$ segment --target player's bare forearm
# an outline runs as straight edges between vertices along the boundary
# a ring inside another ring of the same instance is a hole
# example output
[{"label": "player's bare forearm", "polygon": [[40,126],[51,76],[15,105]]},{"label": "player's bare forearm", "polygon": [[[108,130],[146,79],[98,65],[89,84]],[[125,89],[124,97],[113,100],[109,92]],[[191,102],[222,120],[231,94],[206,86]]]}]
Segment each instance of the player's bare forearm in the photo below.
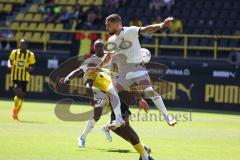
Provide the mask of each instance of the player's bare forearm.
[{"label": "player's bare forearm", "polygon": [[75,78],[79,76],[81,72],[81,68],[80,70],[79,68],[75,70],[68,74],[65,79],[66,79],[70,80]]},{"label": "player's bare forearm", "polygon": [[141,28],[140,33],[144,33],[142,34],[147,33],[153,33],[163,28],[163,23],[159,23],[161,24],[155,24],[146,26]]},{"label": "player's bare forearm", "polygon": [[75,78],[79,76],[81,72],[81,69],[79,68],[75,70],[70,73],[64,78],[60,78],[59,83],[62,84],[69,82],[70,80]]},{"label": "player's bare forearm", "polygon": [[107,64],[108,64],[112,57],[113,53],[108,53],[104,60],[95,68],[99,68],[97,69],[101,68]]},{"label": "player's bare forearm", "polygon": [[166,27],[168,27],[170,22],[173,21],[173,17],[169,17],[165,19],[164,22],[156,24],[149,25],[144,27],[141,27],[140,33],[153,33],[157,31]]}]

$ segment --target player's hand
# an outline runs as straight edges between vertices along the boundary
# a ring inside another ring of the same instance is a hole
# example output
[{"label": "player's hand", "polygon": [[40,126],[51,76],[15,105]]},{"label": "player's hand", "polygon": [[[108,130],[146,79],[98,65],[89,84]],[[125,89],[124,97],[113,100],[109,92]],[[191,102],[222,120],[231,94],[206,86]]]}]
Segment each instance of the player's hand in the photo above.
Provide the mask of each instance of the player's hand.
[{"label": "player's hand", "polygon": [[65,78],[60,78],[59,82],[61,85],[67,83],[69,81]]},{"label": "player's hand", "polygon": [[7,67],[11,69],[12,67],[13,62],[10,60],[8,60],[8,62]]},{"label": "player's hand", "polygon": [[25,71],[29,72],[29,74],[32,70],[31,66],[30,66],[26,68],[25,67]]},{"label": "player's hand", "polygon": [[168,27],[170,23],[171,22],[175,19],[173,17],[169,17],[165,19],[163,23],[163,27]]},{"label": "player's hand", "polygon": [[142,98],[138,101],[138,102],[140,110],[141,112],[142,108],[147,114],[149,110],[149,106],[147,102]]}]

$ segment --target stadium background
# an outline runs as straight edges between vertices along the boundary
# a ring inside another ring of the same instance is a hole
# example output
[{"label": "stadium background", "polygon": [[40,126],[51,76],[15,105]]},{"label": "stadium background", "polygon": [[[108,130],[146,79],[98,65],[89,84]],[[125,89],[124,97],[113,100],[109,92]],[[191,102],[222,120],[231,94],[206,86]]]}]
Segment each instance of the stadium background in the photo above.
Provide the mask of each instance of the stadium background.
[{"label": "stadium background", "polygon": [[41,100],[52,99],[60,99],[60,96],[53,93],[48,86],[48,75],[60,64],[72,56],[85,56],[91,53],[93,41],[100,38],[106,41],[108,37],[105,31],[104,17],[112,13],[117,13],[122,16],[124,25],[135,25],[142,26],[158,22],[170,15],[175,17],[177,21],[171,25],[170,29],[150,35],[141,35],[140,39],[143,47],[150,49],[152,53],[152,62],[156,62],[164,64],[168,66],[169,70],[163,79],[172,81],[175,89],[168,95],[163,95],[168,106],[173,107],[179,107],[211,109],[239,110],[240,98],[239,74],[240,56],[240,42],[239,38],[240,30],[239,12],[240,4],[238,0],[221,1],[207,0],[182,0],[170,1],[169,4],[162,4],[158,9],[155,3],[152,8],[151,1],[144,0],[140,1],[134,0],[128,1],[124,0],[120,1],[86,0],[48,0],[44,1],[36,0],[10,0],[8,1],[0,0],[0,22],[1,26],[0,31],[1,83],[0,89],[1,97],[8,98],[13,96],[7,63],[8,57],[11,50],[17,47],[18,40],[23,37],[29,40],[29,49],[33,50],[36,54],[37,62],[37,66],[30,81],[28,98]]},{"label": "stadium background", "polygon": [[[240,160],[240,120],[239,115],[240,107],[240,73],[239,69],[240,63],[240,0],[178,0],[172,1],[167,5],[163,3],[151,5],[153,0],[0,0],[0,145],[0,159],[13,160],[25,159],[30,160],[80,160],[131,160],[140,158],[133,148],[119,137],[113,134],[113,143],[108,143],[99,127],[106,124],[109,119],[109,115],[103,116],[87,140],[86,148],[77,148],[76,139],[86,125],[86,121],[61,121],[55,114],[56,102],[64,98],[76,98],[78,103],[74,103],[71,108],[72,113],[82,113],[92,109],[88,103],[79,103],[87,100],[69,96],[62,96],[53,92],[48,86],[49,74],[65,61],[72,56],[88,57],[91,52],[93,41],[100,38],[106,42],[108,36],[105,31],[104,17],[112,13],[117,13],[122,16],[124,25],[145,25],[158,22],[169,16],[177,17],[178,21],[167,30],[150,35],[140,35],[141,45],[151,50],[152,56],[151,62],[155,62],[166,65],[169,69],[167,73],[163,79],[171,82],[172,92],[163,95],[164,101],[171,114],[180,119],[174,128],[159,120],[150,119],[151,115],[159,116],[159,112],[153,109],[147,114],[135,108],[131,108],[131,112],[135,115],[141,115],[139,119],[130,122],[139,135],[143,143],[151,147],[152,151],[152,157],[156,159],[175,160]],[[35,52],[37,63],[28,86],[28,94],[21,111],[19,123],[11,119],[11,113],[13,105],[13,96],[12,84],[10,80],[10,71],[7,67],[7,61],[11,50],[17,48],[18,40],[23,37],[29,41],[29,49]],[[69,89],[70,94],[77,94],[82,92],[81,88],[74,87]],[[81,79],[76,79],[70,82],[74,85],[83,83]],[[152,70],[157,78],[162,73],[157,70]],[[67,71],[77,67],[78,63],[74,63]],[[156,87],[162,89],[158,81],[154,81]]]}]

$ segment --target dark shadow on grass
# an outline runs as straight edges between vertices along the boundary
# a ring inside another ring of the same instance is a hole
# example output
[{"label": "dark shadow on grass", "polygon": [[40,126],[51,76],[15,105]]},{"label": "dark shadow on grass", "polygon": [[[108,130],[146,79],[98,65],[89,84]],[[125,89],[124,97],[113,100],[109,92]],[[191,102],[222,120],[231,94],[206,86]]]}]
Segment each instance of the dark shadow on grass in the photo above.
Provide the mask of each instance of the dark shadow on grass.
[{"label": "dark shadow on grass", "polygon": [[123,153],[137,153],[127,149],[121,149],[111,148],[107,149],[97,148],[86,147],[86,148],[80,150],[82,151],[86,150],[87,151],[92,150],[96,150],[104,152],[108,152]]},{"label": "dark shadow on grass", "polygon": [[18,122],[24,123],[37,124],[47,124],[44,122],[31,121],[21,120]]}]

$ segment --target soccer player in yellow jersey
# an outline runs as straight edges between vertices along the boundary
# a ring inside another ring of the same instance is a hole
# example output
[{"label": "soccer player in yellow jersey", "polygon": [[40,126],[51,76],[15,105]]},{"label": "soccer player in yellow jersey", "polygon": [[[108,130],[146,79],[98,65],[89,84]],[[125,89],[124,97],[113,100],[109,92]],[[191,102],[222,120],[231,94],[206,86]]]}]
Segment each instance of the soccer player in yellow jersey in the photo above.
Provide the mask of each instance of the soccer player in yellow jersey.
[{"label": "soccer player in yellow jersey", "polygon": [[19,112],[22,106],[23,102],[26,92],[27,85],[30,78],[30,72],[34,69],[34,65],[36,62],[34,53],[27,49],[27,43],[26,39],[21,39],[19,43],[20,43],[20,45],[19,49],[12,50],[9,57],[9,68],[11,68],[11,79],[13,82],[15,95],[14,100],[14,106],[12,116],[14,120],[19,120],[18,117]]},{"label": "soccer player in yellow jersey", "polygon": [[[60,78],[60,84],[66,83],[72,79],[79,76],[83,71],[85,73],[83,77],[87,86],[88,87],[92,89],[94,94],[94,102],[95,102],[94,106],[97,110],[105,106],[106,99],[107,101],[108,99],[111,104],[113,111],[116,116],[116,121],[113,122],[109,127],[115,128],[119,127],[125,123],[122,119],[121,111],[120,106],[120,100],[116,91],[113,85],[112,86],[111,78],[106,71],[107,70],[101,69],[101,71],[95,72],[91,72],[91,67],[93,68],[102,62],[102,59],[104,59],[106,55],[106,53],[104,53],[104,44],[101,40],[97,40],[94,44],[94,49],[96,54],[95,54],[91,57],[85,60],[81,66],[75,70],[73,71],[64,78]],[[90,120],[89,125],[90,126],[94,125],[101,115],[101,112],[100,114],[94,115],[94,118]],[[87,127],[90,128],[92,127]]]}]

